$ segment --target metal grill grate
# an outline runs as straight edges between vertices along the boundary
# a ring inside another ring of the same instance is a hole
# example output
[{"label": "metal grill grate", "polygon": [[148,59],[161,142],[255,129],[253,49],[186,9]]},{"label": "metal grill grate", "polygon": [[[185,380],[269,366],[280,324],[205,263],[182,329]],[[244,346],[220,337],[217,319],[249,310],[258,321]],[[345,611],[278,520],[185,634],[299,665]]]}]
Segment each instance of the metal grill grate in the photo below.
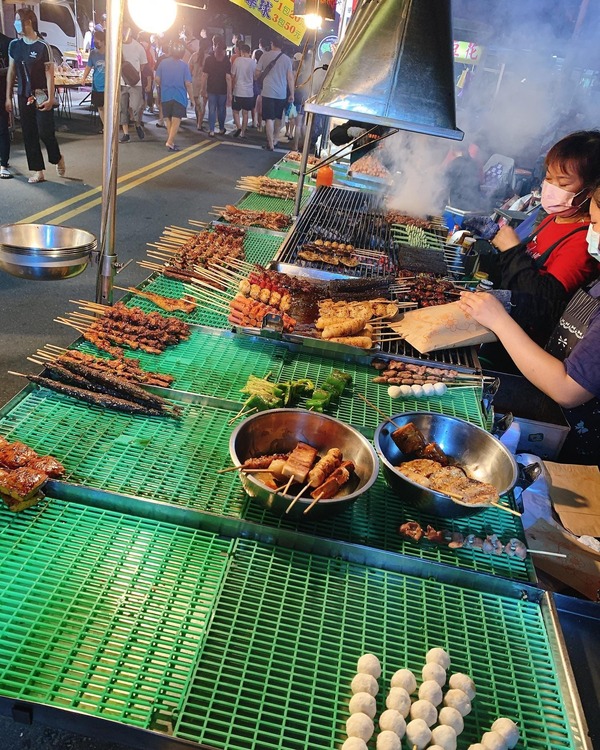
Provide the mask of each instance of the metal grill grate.
[{"label": "metal grill grate", "polygon": [[2,583],[2,607],[0,611],[0,691],[1,695],[56,706],[148,729],[169,732],[182,705],[226,568],[232,544],[211,534],[48,498],[42,505],[16,515],[0,509],[0,576]]},{"label": "metal grill grate", "polygon": [[354,543],[460,568],[522,581],[535,581],[535,575],[530,557],[523,561],[507,555],[498,556],[467,549],[454,550],[423,540],[418,544],[405,539],[397,533],[399,526],[408,521],[417,521],[425,530],[428,524],[437,529],[445,528],[466,535],[472,533],[482,538],[494,532],[505,543],[512,538],[524,539],[523,527],[518,519],[502,510],[491,508],[468,518],[452,519],[443,519],[423,513],[413,505],[394,494],[381,475],[371,490],[362,496],[346,510],[333,518],[311,523],[309,517],[299,522],[277,517],[267,511],[255,501],[250,500],[243,515],[245,519],[265,525],[302,532],[314,536]]},{"label": "metal grill grate", "polygon": [[[484,420],[481,407],[481,389],[468,387],[450,390],[443,398],[392,400],[387,394],[387,386],[373,383],[371,379],[379,374],[373,367],[347,362],[340,363],[325,357],[300,353],[286,355],[279,378],[285,380],[309,377],[318,384],[322,383],[335,366],[351,374],[353,378],[352,392],[363,394],[386,414],[416,411],[429,411],[459,417],[484,428]],[[370,407],[351,393],[340,396],[337,408],[329,407],[328,413],[354,426],[376,428],[382,421],[381,417]]]},{"label": "metal grill grate", "polygon": [[472,371],[477,370],[481,370],[475,347],[463,347],[459,348],[433,351],[425,354],[420,353],[404,340],[381,343],[381,351],[387,354],[397,356],[403,359],[412,361],[419,364],[425,364],[429,363],[438,364],[443,364],[467,369]]},{"label": "metal grill grate", "polygon": [[532,750],[563,750],[574,746],[539,605],[344,562],[283,549],[272,549],[252,542],[238,541],[185,706],[175,728],[176,736],[232,750],[339,748],[344,740],[351,680],[361,653],[377,653],[383,665],[383,686],[377,698],[378,712],[382,712],[391,674],[402,666],[420,673],[426,651],[435,645],[447,648],[453,661],[452,670],[471,674],[479,691],[461,737],[461,747],[478,740],[498,715],[513,717],[523,732],[522,746]]},{"label": "metal grill grate", "polygon": [[229,516],[240,516],[245,497],[231,491],[236,479],[229,474],[217,475],[216,471],[230,464],[228,445],[231,428],[226,424],[232,412],[206,406],[184,405],[181,420],[152,417],[131,416],[87,405],[44,389],[37,389],[26,395],[0,422],[0,432],[10,440],[21,440],[41,454],[52,454],[68,469],[64,480],[89,487]]},{"label": "metal grill grate", "polygon": [[321,187],[314,193],[277,257],[278,263],[291,264],[347,276],[380,276],[390,272],[390,263],[371,262],[352,268],[338,267],[316,262],[309,262],[298,258],[297,254],[303,244],[319,239],[344,242],[352,244],[357,248],[376,249],[389,252],[392,264],[397,260],[389,225],[378,205],[379,197],[375,194],[370,195],[360,191],[337,188]]}]

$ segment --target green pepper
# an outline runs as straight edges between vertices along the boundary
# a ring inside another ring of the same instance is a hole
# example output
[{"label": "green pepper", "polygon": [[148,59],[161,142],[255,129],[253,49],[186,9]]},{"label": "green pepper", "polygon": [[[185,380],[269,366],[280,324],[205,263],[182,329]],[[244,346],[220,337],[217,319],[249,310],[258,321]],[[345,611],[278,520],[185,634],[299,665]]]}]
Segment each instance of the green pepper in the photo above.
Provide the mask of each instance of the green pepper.
[{"label": "green pepper", "polygon": [[344,390],[346,385],[346,382],[335,378],[330,374],[320,388],[329,392],[334,396],[340,396]]},{"label": "green pepper", "polygon": [[322,400],[311,398],[306,401],[306,408],[314,412],[323,413],[324,407],[328,404]]}]

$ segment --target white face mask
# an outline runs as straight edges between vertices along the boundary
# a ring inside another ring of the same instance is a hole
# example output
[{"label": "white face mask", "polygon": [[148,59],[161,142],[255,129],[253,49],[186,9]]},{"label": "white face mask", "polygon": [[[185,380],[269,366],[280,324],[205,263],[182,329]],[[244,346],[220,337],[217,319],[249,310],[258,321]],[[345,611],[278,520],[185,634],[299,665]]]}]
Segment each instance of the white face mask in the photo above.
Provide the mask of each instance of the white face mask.
[{"label": "white face mask", "polygon": [[23,33],[23,29],[22,22],[21,20],[17,18],[14,22],[14,27],[17,34],[21,34]]},{"label": "white face mask", "polygon": [[587,234],[588,252],[596,261],[600,262],[600,233],[595,231],[592,224],[590,224]]}]

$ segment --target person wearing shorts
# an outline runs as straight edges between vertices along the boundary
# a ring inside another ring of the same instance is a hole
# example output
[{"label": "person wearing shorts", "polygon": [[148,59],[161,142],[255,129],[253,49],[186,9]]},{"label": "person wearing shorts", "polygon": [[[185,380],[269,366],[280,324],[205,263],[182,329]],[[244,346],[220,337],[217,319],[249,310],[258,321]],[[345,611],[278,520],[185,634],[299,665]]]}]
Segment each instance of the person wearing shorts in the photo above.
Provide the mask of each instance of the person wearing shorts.
[{"label": "person wearing shorts", "polygon": [[[238,44],[239,54],[232,63],[232,84],[233,90],[232,111],[236,129],[233,134],[234,137],[245,138],[249,114],[254,109],[256,101],[254,94],[254,75],[257,62],[250,57],[250,47],[244,43]],[[240,111],[242,114],[240,123]]]},{"label": "person wearing shorts", "polygon": [[129,128],[129,109],[131,108],[136,131],[140,141],[146,137],[142,122],[142,118],[144,106],[144,93],[141,81],[142,69],[147,63],[147,57],[144,48],[132,35],[131,27],[123,26],[122,60],[134,68],[137,75],[137,83],[128,83],[122,75],[121,80],[120,113],[120,122],[123,134],[119,140],[120,144],[130,142]]},{"label": "person wearing shorts", "polygon": [[105,31],[96,31],[94,35],[94,47],[90,52],[87,64],[84,70],[82,81],[86,81],[91,70],[93,70],[91,101],[92,104],[98,111],[101,123],[101,127],[99,133],[103,133],[104,119],[104,100],[105,78]]},{"label": "person wearing shorts", "polygon": [[187,51],[185,45],[178,41],[171,45],[171,55],[161,61],[155,75],[156,81],[161,91],[162,109],[167,131],[166,148],[171,151],[180,151],[179,147],[174,143],[181,121],[186,116],[188,96],[193,103],[192,76],[188,65],[182,60]]},{"label": "person wearing shorts", "polygon": [[271,43],[271,51],[263,53],[257,65],[255,77],[262,82],[262,116],[265,123],[265,130],[267,143],[263,148],[272,151],[277,144],[285,108],[288,101],[293,102],[294,97],[295,85],[291,59],[281,51],[282,41],[276,40]]}]

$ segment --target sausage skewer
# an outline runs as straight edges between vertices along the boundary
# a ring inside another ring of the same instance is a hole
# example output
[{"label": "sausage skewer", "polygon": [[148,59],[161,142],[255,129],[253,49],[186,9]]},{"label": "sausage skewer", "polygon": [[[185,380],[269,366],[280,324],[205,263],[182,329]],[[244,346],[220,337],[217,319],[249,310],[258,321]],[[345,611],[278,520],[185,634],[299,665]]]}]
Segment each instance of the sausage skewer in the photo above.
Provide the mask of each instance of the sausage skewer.
[{"label": "sausage skewer", "polygon": [[342,452],[337,448],[331,448],[324,457],[320,459],[313,469],[310,470],[308,475],[309,481],[294,498],[287,508],[286,515],[297,502],[306,490],[311,487],[316,488],[323,484],[329,475],[331,474],[341,465],[343,458]]}]

